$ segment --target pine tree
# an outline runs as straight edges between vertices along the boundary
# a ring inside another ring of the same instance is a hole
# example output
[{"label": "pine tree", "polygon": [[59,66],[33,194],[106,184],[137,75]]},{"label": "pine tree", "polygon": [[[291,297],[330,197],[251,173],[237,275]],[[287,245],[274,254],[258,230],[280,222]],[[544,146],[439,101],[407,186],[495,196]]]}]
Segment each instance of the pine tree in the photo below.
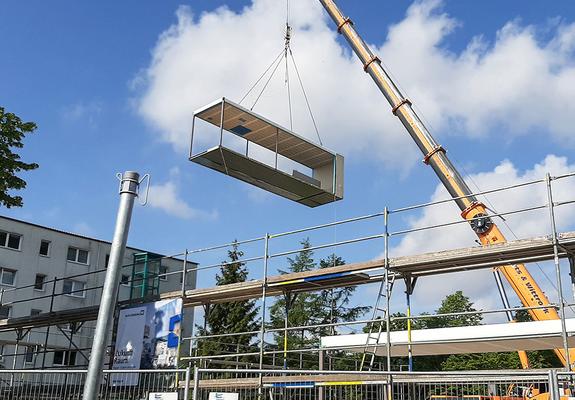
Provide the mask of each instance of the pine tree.
[{"label": "pine tree", "polygon": [[[246,332],[254,331],[259,329],[258,309],[255,300],[246,300],[212,305],[206,308],[206,327],[198,327],[199,335],[213,335]],[[206,339],[199,339],[198,344],[198,354],[204,356],[220,354],[234,354],[247,352],[256,348],[252,342],[256,334],[244,334],[246,335]],[[248,272],[243,262],[239,261],[244,253],[239,250],[237,243],[233,243],[232,249],[228,251],[228,261],[222,263],[220,270],[216,277],[216,285],[221,286],[246,281],[248,277]],[[237,356],[236,361],[251,361],[250,357],[241,357]]]},{"label": "pine tree", "polygon": [[[285,324],[286,308],[287,310],[289,327],[309,325],[314,323],[313,306],[317,304],[317,294],[304,292],[299,293],[285,292],[270,308],[270,324],[272,328],[284,328]],[[274,334],[274,341],[278,349],[284,349],[284,340],[287,341],[287,349],[302,349],[312,347],[318,345],[317,335],[315,335],[309,331],[292,331],[286,332],[278,332]],[[313,257],[313,251],[309,249],[311,246],[309,239],[301,241],[302,249],[294,258],[288,258],[288,270],[279,270],[280,274],[295,273],[314,270],[316,267]],[[313,360],[304,360],[303,354],[288,353],[287,366],[299,368],[313,368],[317,367],[317,361],[315,356]]]},{"label": "pine tree", "polygon": [[[320,303],[316,308],[318,312],[316,315],[319,324],[337,323],[339,322],[356,320],[370,310],[371,306],[349,306],[351,299],[357,288],[356,286],[346,286],[348,287],[333,288],[320,291],[317,301]],[[332,254],[328,258],[320,260],[320,268],[325,268],[344,265],[345,261],[339,256]],[[338,333],[334,326],[320,330],[321,335],[334,335]]]},{"label": "pine tree", "polygon": [[[356,320],[370,310],[371,306],[350,306],[351,299],[357,288],[356,286],[346,286],[348,287],[333,288],[321,290],[315,298],[315,304],[311,305],[316,324],[331,324],[348,321],[352,321]],[[355,357],[350,357],[342,351],[330,351],[328,355],[328,369],[343,370],[355,367]],[[320,268],[327,268],[345,264],[345,262],[340,256],[333,254],[326,258],[320,261]],[[338,335],[338,330],[334,325],[329,327],[319,328],[316,333],[318,343],[321,336]]]}]

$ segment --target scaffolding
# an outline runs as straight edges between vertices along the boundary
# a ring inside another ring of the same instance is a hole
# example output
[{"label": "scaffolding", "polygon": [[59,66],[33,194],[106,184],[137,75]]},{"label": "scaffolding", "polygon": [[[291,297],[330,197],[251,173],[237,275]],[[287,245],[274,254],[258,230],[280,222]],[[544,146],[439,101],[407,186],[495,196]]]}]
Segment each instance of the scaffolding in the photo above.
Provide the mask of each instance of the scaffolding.
[{"label": "scaffolding", "polygon": [[[330,367],[324,363],[325,349],[319,347],[295,349],[275,348],[266,342],[266,335],[289,332],[311,331],[327,327],[336,329],[353,326],[360,327],[380,320],[374,318],[351,321],[270,328],[267,323],[268,299],[287,293],[307,292],[341,287],[383,283],[390,295],[392,279],[413,281],[427,276],[490,268],[504,263],[554,261],[555,269],[560,272],[560,260],[569,259],[572,271],[575,249],[575,232],[557,232],[553,223],[557,210],[575,204],[575,198],[566,198],[555,202],[550,195],[546,203],[498,213],[494,216],[508,217],[538,211],[548,212],[552,229],[548,235],[521,239],[487,247],[467,247],[406,256],[391,256],[389,248],[389,241],[409,233],[469,223],[465,221],[448,221],[437,225],[393,230],[395,218],[409,211],[417,211],[452,201],[447,200],[394,209],[386,208],[380,212],[285,232],[267,234],[256,238],[193,250],[187,250],[167,257],[181,259],[182,269],[164,274],[153,272],[153,279],[174,274],[181,277],[181,290],[160,293],[155,289],[146,291],[147,296],[122,300],[117,307],[129,306],[139,302],[182,297],[184,306],[198,308],[213,304],[249,299],[260,299],[261,329],[248,332],[235,332],[219,335],[202,335],[192,332],[181,340],[188,343],[189,353],[180,359],[198,365],[209,359],[214,363],[220,362],[225,365],[256,367],[262,366],[280,368],[282,358],[303,354],[315,358],[323,368]],[[271,250],[271,245],[282,238],[293,237],[342,226],[359,224],[365,221],[382,221],[378,233],[310,246],[308,250],[331,250],[362,243],[371,243],[371,247],[379,248],[383,256],[370,261],[352,263],[292,274],[275,274],[270,262],[292,256],[300,252],[302,247],[275,252]],[[195,281],[197,274],[223,267],[232,262],[221,262],[198,265],[189,261],[203,254],[228,250],[233,246],[263,246],[263,254],[246,257],[233,261],[254,265],[261,275],[259,279],[228,285],[187,290],[187,282]],[[98,306],[77,309],[55,310],[52,306],[49,312],[33,316],[17,316],[0,321],[0,332],[16,332],[18,341],[24,343],[25,331],[42,327],[48,328],[71,323],[79,324],[96,319]],[[201,340],[232,340],[243,335],[258,336],[259,340],[233,354],[194,355],[194,350]],[[56,285],[64,279],[93,274],[102,274],[105,269],[88,273],[54,279],[46,282],[53,290],[44,296],[10,301],[10,292],[26,289],[31,285],[0,291],[0,304],[7,305],[41,299],[52,304],[57,297],[62,295]],[[536,186],[548,185],[551,194],[555,182],[575,178],[575,172],[476,193],[475,197],[498,193],[513,195],[513,190],[533,190]],[[406,317],[390,317],[390,303],[381,306],[387,311],[384,333],[389,340],[389,323],[402,319],[414,320],[435,317],[427,315],[414,315]],[[390,370],[391,342],[386,340],[384,345],[386,362],[380,362],[378,368]],[[500,313],[531,309],[535,307],[513,307],[475,312],[479,314]],[[560,310],[573,305],[560,296],[558,302],[545,307]],[[563,317],[561,335],[567,344],[567,331]],[[237,361],[240,356],[250,356],[258,362]],[[47,343],[37,343],[44,354],[50,349]],[[143,280],[151,277],[131,275],[133,281]],[[351,369],[360,369],[356,360],[351,360]],[[152,257],[145,260],[157,262],[159,266],[162,258]],[[101,285],[82,289],[100,291]],[[69,341],[73,348],[73,332]],[[560,288],[560,279],[556,283]]]}]

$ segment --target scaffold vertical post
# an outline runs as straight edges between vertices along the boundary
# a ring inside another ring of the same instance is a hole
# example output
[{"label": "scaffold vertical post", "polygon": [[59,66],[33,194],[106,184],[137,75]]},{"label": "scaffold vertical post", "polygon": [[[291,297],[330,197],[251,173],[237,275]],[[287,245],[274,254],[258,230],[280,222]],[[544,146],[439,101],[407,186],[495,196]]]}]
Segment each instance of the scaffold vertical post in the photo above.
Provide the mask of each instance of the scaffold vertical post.
[{"label": "scaffold vertical post", "polygon": [[[384,209],[384,270],[386,285],[386,359],[386,371],[391,373],[391,338],[390,331],[391,327],[390,304],[390,300],[392,289],[389,274],[389,210],[387,206]],[[391,374],[388,374],[387,393],[387,399],[393,399],[392,387],[393,389]]]},{"label": "scaffold vertical post", "polygon": [[[324,360],[325,350],[320,349],[318,353],[319,359],[319,368],[318,366],[319,371],[323,371],[324,369]],[[324,388],[321,386],[319,386],[318,391],[318,400],[324,400]]]},{"label": "scaffold vertical post", "polygon": [[557,371],[555,370],[549,370],[548,375],[549,396],[550,400],[560,400],[559,385],[558,386]]},{"label": "scaffold vertical post", "polygon": [[120,203],[117,215],[116,224],[110,254],[109,262],[103,287],[96,326],[83,394],[83,400],[94,400],[98,398],[107,344],[112,325],[117,298],[121,268],[128,236],[134,201],[138,195],[139,181],[139,173],[127,170],[121,177],[120,190]]},{"label": "scaffold vertical post", "polygon": [[194,372],[194,383],[192,396],[192,400],[198,400],[199,379],[200,376],[198,367],[195,367]]},{"label": "scaffold vertical post", "polygon": [[285,297],[285,304],[284,327],[283,350],[283,369],[288,369],[287,359],[288,343],[288,335],[290,303],[291,297],[290,292],[286,292],[287,294]]},{"label": "scaffold vertical post", "polygon": [[389,211],[386,206],[384,209],[384,268],[385,266],[384,272],[386,284],[386,354],[387,372],[391,371],[391,354],[390,331],[391,320],[390,319],[390,305],[391,287],[389,277],[389,267],[388,263],[389,259],[389,233],[388,229],[389,217]]},{"label": "scaffold vertical post", "polygon": [[548,172],[545,179],[547,188],[547,197],[549,216],[551,225],[554,256],[554,260],[560,309],[560,315],[563,345],[563,349],[565,353],[566,371],[571,372],[571,363],[569,351],[565,315],[565,303],[563,293],[561,277],[559,254],[557,233],[554,209],[554,205],[552,191],[551,177]]},{"label": "scaffold vertical post", "polygon": [[182,282],[181,286],[182,298],[185,297],[186,293],[186,282],[188,254],[188,249],[186,249],[184,255],[183,265],[182,270]]},{"label": "scaffold vertical post", "polygon": [[[45,367],[46,361],[46,355],[49,337],[50,328],[50,324],[46,328],[45,338],[44,345],[42,361],[42,369],[46,368]],[[53,312],[54,301],[56,289],[56,286],[58,281],[58,277],[54,277],[53,281],[52,292],[50,298],[50,302],[49,313]]]},{"label": "scaffold vertical post", "polygon": [[266,299],[266,295],[268,271],[269,251],[269,240],[270,236],[267,232],[265,236],[264,251],[264,267],[263,274],[262,297],[262,301],[261,324],[260,333],[259,366],[259,370],[263,369],[263,362],[265,339],[264,341],[265,335]]},{"label": "scaffold vertical post", "polygon": [[568,258],[570,269],[571,286],[572,290],[572,295],[575,300],[575,255],[571,254],[569,254]]},{"label": "scaffold vertical post", "polygon": [[185,372],[185,379],[184,396],[184,400],[189,400],[189,394],[190,382],[190,378],[191,374],[190,365],[188,365]]}]

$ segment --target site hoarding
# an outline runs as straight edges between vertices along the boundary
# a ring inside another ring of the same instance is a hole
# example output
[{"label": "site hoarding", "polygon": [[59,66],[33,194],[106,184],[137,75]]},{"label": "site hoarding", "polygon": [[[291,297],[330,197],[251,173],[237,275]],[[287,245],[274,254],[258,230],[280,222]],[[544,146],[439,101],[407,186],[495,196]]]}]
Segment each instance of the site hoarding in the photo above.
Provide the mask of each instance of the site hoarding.
[{"label": "site hoarding", "polygon": [[[182,299],[170,299],[144,304],[139,306],[121,310],[118,319],[115,351],[114,354],[113,369],[149,369],[172,368],[177,367],[182,315]],[[138,374],[119,374],[111,374],[111,385],[138,385]]]}]

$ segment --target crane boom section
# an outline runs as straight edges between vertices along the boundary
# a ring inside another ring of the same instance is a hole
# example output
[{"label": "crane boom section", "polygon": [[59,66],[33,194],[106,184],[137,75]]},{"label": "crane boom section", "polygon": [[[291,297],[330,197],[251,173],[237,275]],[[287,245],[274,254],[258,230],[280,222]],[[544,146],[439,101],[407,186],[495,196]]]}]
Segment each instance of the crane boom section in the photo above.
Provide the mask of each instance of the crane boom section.
[{"label": "crane boom section", "polygon": [[[372,78],[392,108],[393,114],[397,116],[423,154],[425,163],[430,165],[458,206],[462,211],[462,217],[468,220],[484,246],[505,242],[505,237],[488,215],[486,207],[477,199],[447,156],[445,150],[437,143],[414,110],[411,103],[401,92],[382,65],[380,60],[370,49],[355,29],[351,20],[343,15],[333,0],[319,0],[337,26],[338,32],[342,34],[363,64],[365,70]],[[544,307],[528,310],[533,320],[545,320],[560,319],[555,308],[547,307],[551,303],[523,264],[497,266],[497,270],[503,274],[525,307]],[[567,355],[563,349],[554,350],[564,366],[575,360],[575,349],[569,350]]]}]

